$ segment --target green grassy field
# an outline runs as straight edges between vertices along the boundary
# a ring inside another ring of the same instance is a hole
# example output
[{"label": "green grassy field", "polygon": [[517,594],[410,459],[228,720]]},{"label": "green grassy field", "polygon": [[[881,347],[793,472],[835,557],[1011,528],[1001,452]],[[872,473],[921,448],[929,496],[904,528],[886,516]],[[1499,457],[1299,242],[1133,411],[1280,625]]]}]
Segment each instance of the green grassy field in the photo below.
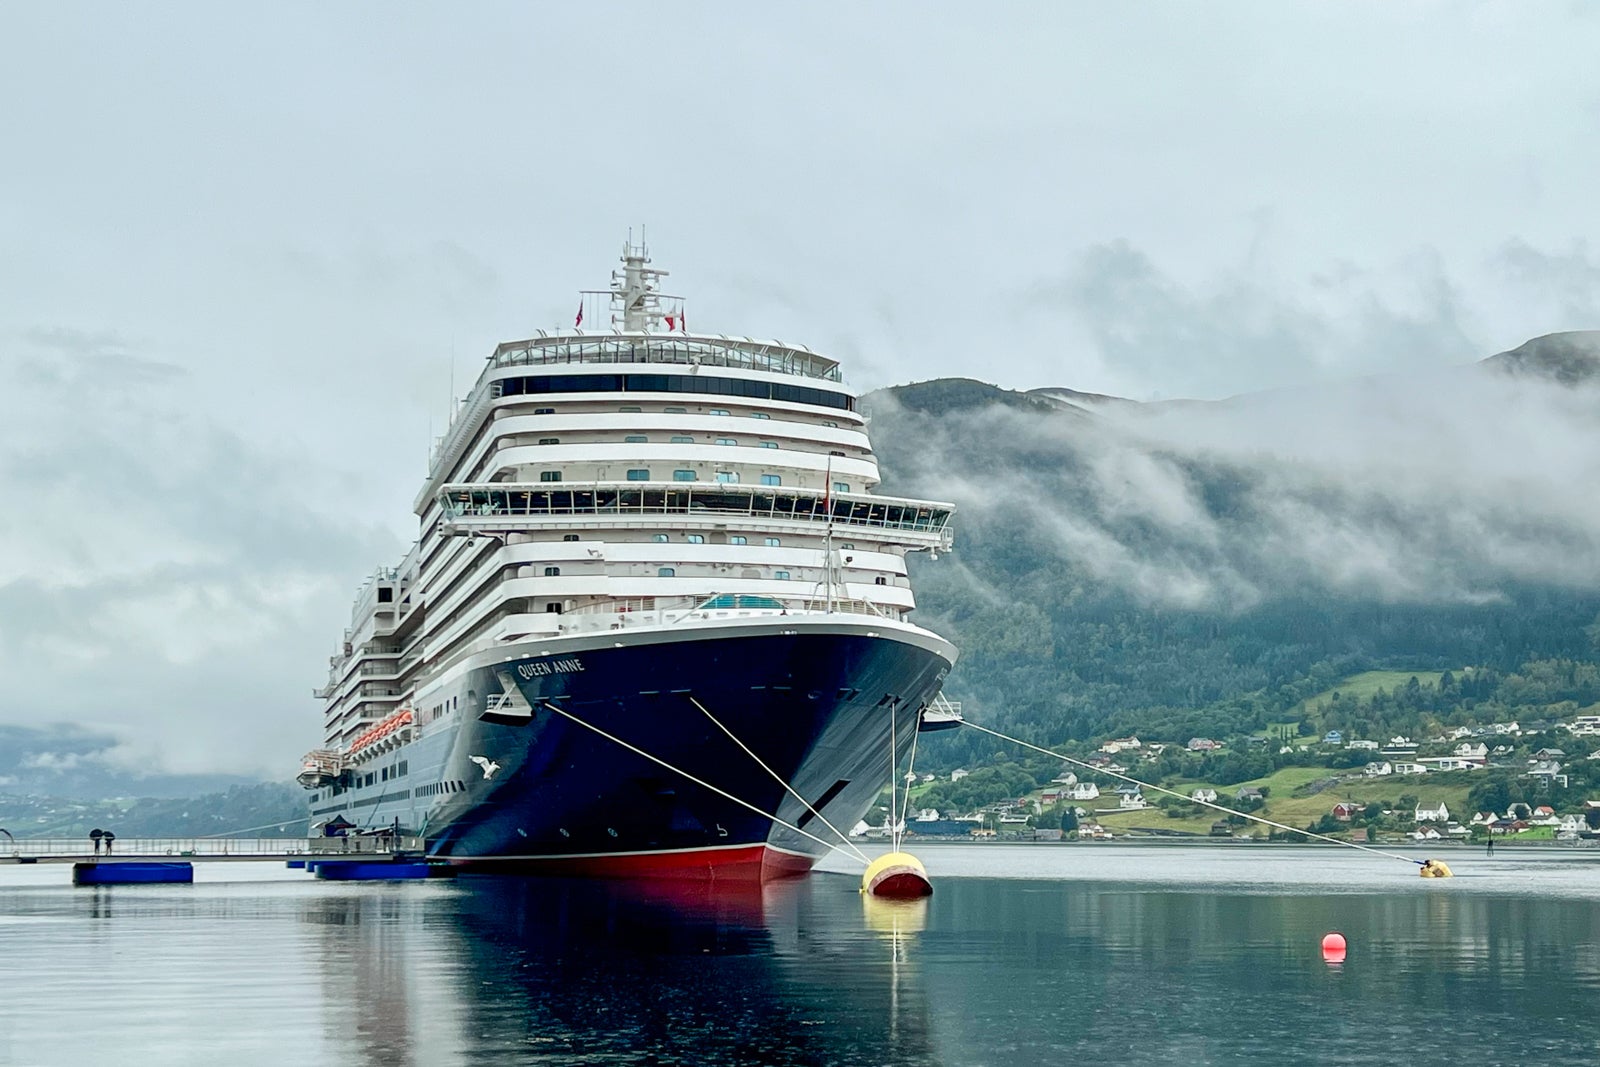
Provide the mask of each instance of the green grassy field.
[{"label": "green grassy field", "polygon": [[[1269,789],[1265,806],[1252,814],[1299,828],[1314,823],[1341,801],[1394,803],[1402,794],[1415,794],[1419,804],[1431,806],[1443,801],[1457,821],[1467,821],[1473,813],[1466,807],[1466,795],[1472,784],[1471,772],[1353,779],[1309,796],[1290,795],[1298,788],[1314,780],[1333,776],[1337,772],[1324,768],[1287,767],[1263,778],[1233,786],[1217,788],[1219,805],[1232,806],[1235,793],[1244,786]],[[1181,818],[1171,818],[1156,808],[1096,816],[1101,823],[1111,829],[1141,827],[1205,833],[1224,813],[1195,805],[1191,814]],[[1186,792],[1210,783],[1185,783],[1178,791]],[[1245,831],[1266,834],[1267,828],[1256,824]]]},{"label": "green grassy field", "polygon": [[1293,714],[1302,717],[1310,715],[1319,704],[1329,703],[1335,693],[1339,693],[1341,700],[1364,700],[1370,698],[1380,689],[1393,691],[1406,685],[1413,676],[1422,684],[1437,684],[1444,672],[1438,671],[1409,671],[1375,670],[1351,676],[1332,687],[1309,698],[1293,709]]}]

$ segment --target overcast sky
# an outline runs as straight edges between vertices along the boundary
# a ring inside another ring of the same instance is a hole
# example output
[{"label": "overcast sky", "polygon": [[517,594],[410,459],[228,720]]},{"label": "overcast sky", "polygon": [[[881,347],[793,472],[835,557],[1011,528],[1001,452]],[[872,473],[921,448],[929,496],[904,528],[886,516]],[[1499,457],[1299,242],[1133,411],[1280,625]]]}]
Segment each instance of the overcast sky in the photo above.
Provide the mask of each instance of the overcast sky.
[{"label": "overcast sky", "polygon": [[0,9],[0,523],[0,722],[68,721],[119,732],[124,755],[169,767],[287,774],[320,727],[311,697],[364,572],[403,553],[429,440],[496,342],[571,323],[578,289],[603,286],[628,227],[642,225],[697,329],[796,340],[839,357],[858,387],[961,374],[1016,388],[1055,385],[1143,398],[1212,396],[1468,362],[1553,330],[1600,327],[1600,8],[1577,2],[1535,4],[933,5],[270,5],[251,18],[232,5],[7,5]]}]

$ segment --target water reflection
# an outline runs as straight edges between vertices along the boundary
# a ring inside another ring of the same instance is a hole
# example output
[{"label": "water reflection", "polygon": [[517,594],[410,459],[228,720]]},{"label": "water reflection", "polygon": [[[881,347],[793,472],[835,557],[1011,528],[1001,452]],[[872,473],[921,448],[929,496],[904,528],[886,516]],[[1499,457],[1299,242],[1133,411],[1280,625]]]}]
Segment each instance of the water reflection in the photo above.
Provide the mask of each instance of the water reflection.
[{"label": "water reflection", "polygon": [[[315,882],[302,876],[222,885],[74,888],[40,874],[0,873],[0,1065],[87,1062],[244,1067],[289,1059],[380,1067],[541,1063],[996,1064],[1113,1060],[1120,1065],[1195,1063],[1595,1063],[1592,1005],[1600,994],[1600,897],[1520,875],[1493,893],[1398,878],[1360,893],[1194,881],[1180,889],[1147,881],[944,878],[928,901],[864,901],[852,876],[823,875],[757,889],[482,879],[388,885]],[[1329,969],[1319,947],[1330,929],[1349,938],[1345,964]]]},{"label": "water reflection", "polygon": [[648,1054],[652,1063],[930,1063],[926,1001],[918,984],[897,963],[895,949],[863,923],[858,894],[850,880],[822,877],[761,887],[636,886],[564,881],[479,880],[463,886],[458,919],[468,971],[480,985],[471,1005],[478,1033],[499,1035],[492,1051],[507,1051],[515,1040],[553,1062],[586,1063]]}]

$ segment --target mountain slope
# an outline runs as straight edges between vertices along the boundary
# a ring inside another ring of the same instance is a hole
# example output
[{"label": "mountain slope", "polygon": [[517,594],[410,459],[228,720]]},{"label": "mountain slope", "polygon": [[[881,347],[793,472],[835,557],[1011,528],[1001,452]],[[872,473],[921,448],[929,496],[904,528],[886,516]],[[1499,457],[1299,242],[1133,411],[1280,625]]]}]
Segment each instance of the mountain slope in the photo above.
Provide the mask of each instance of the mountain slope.
[{"label": "mountain slope", "polygon": [[[1153,405],[1075,398],[1062,389],[1019,393],[967,380],[944,380],[880,391],[867,397],[887,491],[955,501],[959,507],[956,552],[936,562],[913,560],[922,622],[951,635],[964,650],[949,687],[977,716],[1049,742],[1160,725],[1174,736],[1253,730],[1346,674],[1379,667],[1444,670],[1472,664],[1509,671],[1533,659],[1591,660],[1597,653],[1587,628],[1600,613],[1600,510],[1582,488],[1600,474],[1600,383],[1580,372],[1588,338],[1554,335],[1484,362],[1516,373],[1366,381],[1329,388],[1234,398],[1225,404]],[[961,762],[991,748],[968,735],[943,748],[942,762]]]}]

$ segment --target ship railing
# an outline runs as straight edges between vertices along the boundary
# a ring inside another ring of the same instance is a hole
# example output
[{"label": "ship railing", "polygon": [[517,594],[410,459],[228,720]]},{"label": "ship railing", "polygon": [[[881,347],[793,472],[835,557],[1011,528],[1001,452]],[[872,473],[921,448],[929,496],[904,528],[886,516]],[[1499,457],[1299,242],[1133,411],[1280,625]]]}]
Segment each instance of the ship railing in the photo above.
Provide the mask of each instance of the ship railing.
[{"label": "ship railing", "polygon": [[715,520],[737,515],[763,520],[897,531],[948,543],[953,504],[885,497],[834,495],[821,490],[739,488],[729,483],[656,483],[620,482],[553,488],[548,484],[446,485],[437,500],[447,522],[464,528],[491,529],[509,520],[553,517],[685,515]]},{"label": "ship railing", "polygon": [[586,364],[671,364],[726,367],[791,375],[833,382],[843,381],[838,362],[806,351],[781,345],[738,339],[632,336],[601,336],[562,336],[507,343],[497,349],[491,366]]},{"label": "ship railing", "polygon": [[[692,620],[716,620],[783,616],[796,617],[829,614],[829,606],[821,599],[784,601],[779,607],[762,608],[756,607],[713,608],[686,607],[646,610],[631,610],[593,606],[566,612],[562,616],[562,632],[577,633],[673,626]],[[895,620],[900,618],[892,608],[887,610],[867,601],[838,599],[832,602],[831,613],[859,615]]]}]

